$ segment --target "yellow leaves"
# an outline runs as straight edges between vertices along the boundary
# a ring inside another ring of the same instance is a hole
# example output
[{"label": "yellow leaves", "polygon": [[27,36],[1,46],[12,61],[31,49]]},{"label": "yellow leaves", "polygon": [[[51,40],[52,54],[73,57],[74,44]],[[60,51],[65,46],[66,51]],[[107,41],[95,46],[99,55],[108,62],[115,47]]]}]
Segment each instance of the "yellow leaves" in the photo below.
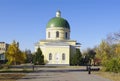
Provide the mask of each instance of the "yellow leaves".
[{"label": "yellow leaves", "polygon": [[17,60],[15,60],[19,63],[24,63],[24,62],[26,58],[26,54],[24,52],[20,52],[16,57]]},{"label": "yellow leaves", "polygon": [[14,40],[13,43],[9,45],[8,49],[5,54],[6,54],[7,59],[10,65],[11,64],[19,64],[24,62],[26,58],[26,56],[24,52],[21,52],[18,46],[18,42],[17,44]]},{"label": "yellow leaves", "polygon": [[120,44],[118,44],[115,48],[115,53],[118,55],[120,55]]},{"label": "yellow leaves", "polygon": [[106,41],[102,41],[98,47],[96,49],[96,58],[101,59],[101,63],[104,64],[106,61],[111,59],[114,58],[120,57],[120,43],[112,44],[107,43]]},{"label": "yellow leaves", "polygon": [[110,58],[111,53],[110,49],[111,51],[111,47],[106,41],[102,41],[100,45],[96,48],[96,58],[101,59],[102,64],[108,59]]}]

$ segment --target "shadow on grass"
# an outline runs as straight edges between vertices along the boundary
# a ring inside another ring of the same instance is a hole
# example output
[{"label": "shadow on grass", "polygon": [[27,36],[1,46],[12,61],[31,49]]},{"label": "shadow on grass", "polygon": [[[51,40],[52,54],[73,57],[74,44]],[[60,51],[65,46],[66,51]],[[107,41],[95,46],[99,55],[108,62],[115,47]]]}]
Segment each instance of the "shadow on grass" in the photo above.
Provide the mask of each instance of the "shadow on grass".
[{"label": "shadow on grass", "polygon": [[30,70],[32,71],[27,70],[15,71],[17,70],[4,70],[0,71],[0,73],[30,73],[34,71]]},{"label": "shadow on grass", "polygon": [[24,76],[26,75],[22,74],[0,74],[0,81],[13,81],[19,79],[20,79]]}]

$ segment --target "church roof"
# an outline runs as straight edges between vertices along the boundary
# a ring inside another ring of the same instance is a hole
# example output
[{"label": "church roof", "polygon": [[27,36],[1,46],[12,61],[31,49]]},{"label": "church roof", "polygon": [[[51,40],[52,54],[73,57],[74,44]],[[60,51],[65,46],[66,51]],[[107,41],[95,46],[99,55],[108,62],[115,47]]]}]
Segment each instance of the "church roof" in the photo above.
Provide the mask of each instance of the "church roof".
[{"label": "church roof", "polygon": [[49,20],[49,22],[47,24],[47,28],[53,27],[57,27],[66,28],[70,29],[70,26],[67,20],[61,17],[61,12],[59,11],[56,12],[56,17],[53,18]]},{"label": "church roof", "polygon": [[50,43],[46,43],[45,45],[50,46],[69,46],[69,44],[64,42],[48,42]]}]

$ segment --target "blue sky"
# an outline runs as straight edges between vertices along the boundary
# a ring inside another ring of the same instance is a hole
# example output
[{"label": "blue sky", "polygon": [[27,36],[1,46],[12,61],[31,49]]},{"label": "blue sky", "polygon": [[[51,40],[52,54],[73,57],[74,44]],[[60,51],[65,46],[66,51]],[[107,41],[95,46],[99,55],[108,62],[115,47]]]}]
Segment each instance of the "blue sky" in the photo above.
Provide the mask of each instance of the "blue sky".
[{"label": "blue sky", "polygon": [[4,41],[5,42],[10,43],[14,40],[18,41],[20,44],[20,48],[23,50],[28,49],[32,49],[30,50],[34,51],[34,43],[35,43],[42,39],[45,39],[45,35],[46,25],[49,20],[50,19],[55,16],[55,14],[57,10],[61,10],[62,14],[62,17],[68,20],[69,23],[71,28],[71,39],[76,40],[82,44],[81,47],[82,50],[88,48],[86,47],[91,47],[91,48],[100,43],[102,39],[106,38],[106,36],[107,34],[120,31],[120,0],[0,0],[0,41]]}]

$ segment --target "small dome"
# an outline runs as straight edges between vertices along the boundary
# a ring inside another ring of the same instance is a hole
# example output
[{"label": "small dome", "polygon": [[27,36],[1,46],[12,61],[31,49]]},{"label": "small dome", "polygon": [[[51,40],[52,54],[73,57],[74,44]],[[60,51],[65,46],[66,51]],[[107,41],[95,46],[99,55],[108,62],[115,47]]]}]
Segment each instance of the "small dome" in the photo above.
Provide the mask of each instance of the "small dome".
[{"label": "small dome", "polygon": [[56,12],[56,17],[53,18],[49,20],[48,25],[47,23],[47,28],[54,27],[59,27],[66,28],[70,29],[70,26],[68,22],[66,22],[68,21],[63,18],[61,18],[61,12],[59,11]]}]

